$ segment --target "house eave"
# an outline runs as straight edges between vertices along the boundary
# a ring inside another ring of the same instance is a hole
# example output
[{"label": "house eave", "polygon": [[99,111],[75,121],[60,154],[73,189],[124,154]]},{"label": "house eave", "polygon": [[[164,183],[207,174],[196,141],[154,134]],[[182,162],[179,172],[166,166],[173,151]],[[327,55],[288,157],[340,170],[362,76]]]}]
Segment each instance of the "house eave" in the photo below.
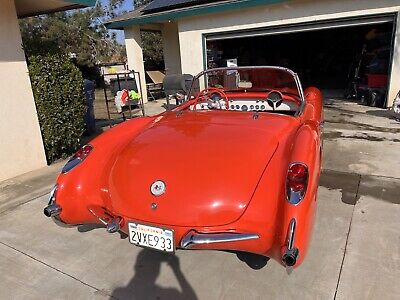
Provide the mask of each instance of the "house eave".
[{"label": "house eave", "polygon": [[116,21],[106,24],[106,27],[110,29],[122,29],[125,27],[132,25],[139,25],[143,24],[152,23],[162,22],[179,18],[196,16],[201,15],[214,13],[218,13],[231,10],[245,9],[257,6],[266,5],[278,4],[279,3],[286,2],[289,0],[240,0],[236,1],[232,1],[220,3],[210,3],[210,4],[167,11],[146,15],[145,14],[134,18],[123,20]]},{"label": "house eave", "polygon": [[96,0],[64,0],[64,1],[66,5],[55,8],[47,9],[46,8],[38,10],[35,10],[23,13],[19,13],[17,9],[17,14],[18,18],[22,18],[29,17],[46,14],[63,11],[82,8],[93,6],[96,4]]}]

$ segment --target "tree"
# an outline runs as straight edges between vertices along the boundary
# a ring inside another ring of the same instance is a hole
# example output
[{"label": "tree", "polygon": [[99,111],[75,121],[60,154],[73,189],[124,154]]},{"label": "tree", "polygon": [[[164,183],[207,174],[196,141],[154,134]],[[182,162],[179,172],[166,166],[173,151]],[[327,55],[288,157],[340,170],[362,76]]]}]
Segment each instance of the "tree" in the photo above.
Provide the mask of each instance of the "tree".
[{"label": "tree", "polygon": [[[161,34],[158,32],[148,32],[144,31],[141,33],[143,52],[144,63],[146,69],[158,69],[156,70],[164,69],[163,51],[162,38]],[[134,9],[136,9],[149,4],[152,0],[133,0]]]},{"label": "tree", "polygon": [[124,2],[124,0],[110,0],[106,5],[102,5],[99,1],[94,8],[88,8],[70,12],[62,12],[41,16],[24,19],[20,21],[21,34],[25,51],[28,57],[32,55],[42,55],[58,53],[72,55],[76,58],[79,65],[92,66],[99,62],[107,62],[120,61],[125,59],[125,47],[117,43],[115,33],[110,32],[103,24],[106,20],[116,16],[116,12]]},{"label": "tree", "polygon": [[149,4],[149,3],[153,1],[151,0],[135,0],[133,1],[134,5],[134,9],[136,9],[142,6]]},{"label": "tree", "polygon": [[[33,55],[64,54],[75,57],[79,66],[92,67],[99,63],[107,63],[125,61],[126,57],[125,46],[118,43],[115,31],[108,30],[103,24],[107,21],[124,12],[123,9],[125,3],[132,3],[131,0],[109,0],[105,3],[99,1],[95,7],[78,10],[70,12],[61,12],[20,20],[20,25],[24,49],[28,58]],[[164,69],[163,56],[163,51],[161,34],[157,32],[142,32],[143,53],[146,69]],[[133,4],[135,9],[151,2],[151,0],[133,0]]]},{"label": "tree", "polygon": [[145,67],[148,71],[152,69],[157,70],[164,69],[163,51],[162,38],[161,33],[157,32],[143,32],[141,33],[143,52],[143,56]]}]

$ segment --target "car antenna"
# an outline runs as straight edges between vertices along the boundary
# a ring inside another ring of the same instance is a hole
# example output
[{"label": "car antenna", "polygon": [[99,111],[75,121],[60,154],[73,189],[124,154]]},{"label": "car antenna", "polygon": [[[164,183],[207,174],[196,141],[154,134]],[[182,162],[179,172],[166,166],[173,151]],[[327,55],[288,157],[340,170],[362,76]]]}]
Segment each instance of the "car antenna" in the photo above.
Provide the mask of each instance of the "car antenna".
[{"label": "car antenna", "polygon": [[176,112],[176,116],[177,118],[181,116],[183,113],[183,112],[184,111],[180,110]]}]

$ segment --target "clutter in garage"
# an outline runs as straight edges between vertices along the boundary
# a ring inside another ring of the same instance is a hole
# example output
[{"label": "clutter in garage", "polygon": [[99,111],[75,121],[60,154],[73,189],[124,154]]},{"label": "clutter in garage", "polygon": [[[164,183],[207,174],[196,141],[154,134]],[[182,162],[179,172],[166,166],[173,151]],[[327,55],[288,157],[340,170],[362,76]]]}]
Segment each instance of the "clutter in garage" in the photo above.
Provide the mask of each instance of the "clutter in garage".
[{"label": "clutter in garage", "polygon": [[280,34],[270,34],[254,36],[248,35],[241,37],[235,36],[218,39],[207,40],[207,68],[227,66],[234,61],[238,66],[255,65],[275,65],[284,66],[296,71],[303,80],[303,86],[318,86],[325,90],[334,90],[347,99],[352,99],[363,105],[382,107],[386,105],[387,98],[389,70],[393,45],[393,22],[375,24],[339,27],[332,26],[328,29],[299,31]]}]

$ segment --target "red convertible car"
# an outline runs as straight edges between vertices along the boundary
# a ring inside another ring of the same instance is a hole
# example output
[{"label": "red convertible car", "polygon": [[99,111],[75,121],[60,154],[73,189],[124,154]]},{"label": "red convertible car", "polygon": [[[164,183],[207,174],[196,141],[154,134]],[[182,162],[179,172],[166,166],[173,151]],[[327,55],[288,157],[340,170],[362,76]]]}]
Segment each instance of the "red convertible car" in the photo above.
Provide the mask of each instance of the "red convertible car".
[{"label": "red convertible car", "polygon": [[137,118],[113,127],[80,149],[64,167],[50,195],[49,205],[44,209],[44,214],[59,223],[73,224],[103,223],[109,233],[121,231],[127,234],[132,244],[171,253],[179,249],[210,249],[243,251],[274,258],[284,266],[293,267],[300,265],[306,254],[312,231],[316,207],[317,189],[321,166],[321,135],[323,123],[322,94],[316,87],[302,89],[298,76],[291,70],[279,67],[238,67],[210,69],[196,76],[185,102],[174,109],[155,116]]}]

